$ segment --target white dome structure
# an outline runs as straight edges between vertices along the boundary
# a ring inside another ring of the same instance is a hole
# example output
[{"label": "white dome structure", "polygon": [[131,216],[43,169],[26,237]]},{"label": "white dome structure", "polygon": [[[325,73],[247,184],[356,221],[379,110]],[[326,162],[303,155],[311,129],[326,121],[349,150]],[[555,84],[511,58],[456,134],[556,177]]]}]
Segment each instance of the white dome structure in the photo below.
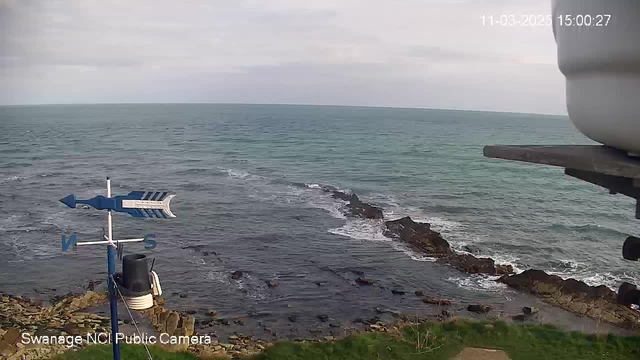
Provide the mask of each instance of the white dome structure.
[{"label": "white dome structure", "polygon": [[632,155],[640,156],[640,0],[552,0],[553,28],[558,50],[558,60],[559,68],[566,78],[566,91],[567,109],[571,120],[580,132],[597,142],[626,151]]}]

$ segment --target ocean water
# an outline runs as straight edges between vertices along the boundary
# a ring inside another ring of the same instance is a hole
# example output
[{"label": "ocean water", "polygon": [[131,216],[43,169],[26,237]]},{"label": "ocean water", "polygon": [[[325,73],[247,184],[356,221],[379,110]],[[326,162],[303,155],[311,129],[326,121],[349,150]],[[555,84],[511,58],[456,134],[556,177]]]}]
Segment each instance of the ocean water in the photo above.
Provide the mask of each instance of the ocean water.
[{"label": "ocean water", "polygon": [[[105,176],[111,176],[114,195],[134,190],[168,190],[176,193],[171,210],[179,217],[168,220],[136,219],[120,214],[114,215],[114,236],[121,239],[155,233],[159,247],[148,252],[139,245],[125,245],[125,253],[140,252],[157,259],[155,265],[168,299],[177,308],[213,309],[235,316],[249,313],[277,323],[286,314],[319,311],[338,318],[356,314],[366,315],[376,307],[423,312],[426,306],[411,296],[393,296],[389,289],[400,288],[469,301],[491,302],[508,309],[508,300],[521,296],[485,276],[470,276],[418,254],[383,236],[381,221],[344,218],[341,210],[344,204],[319,190],[319,185],[330,185],[357,193],[364,200],[383,207],[387,218],[406,216],[431,223],[456,249],[471,243],[499,262],[512,264],[518,271],[533,268],[616,288],[622,280],[637,283],[640,267],[621,259],[621,246],[627,235],[637,235],[632,200],[564,175],[563,169],[484,158],[481,147],[490,144],[580,144],[591,143],[574,129],[567,117],[483,112],[350,107],[259,105],[164,105],[21,106],[0,108],[0,290],[33,295],[33,288],[56,294],[77,289],[91,279],[103,279],[106,267],[104,247],[81,247],[75,252],[61,253],[60,235],[76,233],[80,241],[99,240],[107,220],[104,211],[66,208],[57,200],[73,192],[81,199],[105,193]],[[376,280],[376,286],[362,289],[353,282],[359,275]],[[239,282],[229,276],[238,269],[246,274]],[[264,281],[276,279],[281,285],[269,290]]]}]

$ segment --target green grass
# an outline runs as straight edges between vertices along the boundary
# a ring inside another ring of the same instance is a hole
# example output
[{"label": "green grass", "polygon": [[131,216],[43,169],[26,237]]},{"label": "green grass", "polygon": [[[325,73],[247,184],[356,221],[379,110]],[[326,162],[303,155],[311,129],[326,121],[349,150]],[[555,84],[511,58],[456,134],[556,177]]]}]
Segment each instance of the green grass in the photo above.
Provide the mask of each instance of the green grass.
[{"label": "green grass", "polygon": [[[77,360],[94,359],[98,360],[105,359],[113,359],[112,345],[97,345],[90,346],[78,351],[69,351],[54,358],[56,360]],[[174,353],[168,352],[157,346],[148,346],[154,360],[200,360],[198,357],[192,354],[182,352],[178,353]],[[137,345],[131,345],[121,344],[121,359],[127,360],[131,359],[135,360],[140,359],[148,360],[148,356],[143,346]]]},{"label": "green grass", "polygon": [[[350,336],[333,343],[303,343],[281,342],[269,348],[263,353],[250,358],[254,360],[412,360],[417,359],[448,360],[467,346],[501,349],[508,353],[512,360],[640,360],[640,337],[622,337],[606,335],[597,336],[587,335],[577,332],[565,332],[550,326],[538,325],[509,325],[503,322],[494,322],[487,328],[488,323],[458,320],[452,322],[444,323],[424,324],[417,327],[407,327],[394,334],[370,333]],[[108,347],[90,347],[84,350],[63,355],[59,360],[85,359],[111,359],[111,351]],[[122,359],[146,359],[143,347],[123,346]],[[197,359],[192,354],[171,354],[154,347],[154,359]]]}]

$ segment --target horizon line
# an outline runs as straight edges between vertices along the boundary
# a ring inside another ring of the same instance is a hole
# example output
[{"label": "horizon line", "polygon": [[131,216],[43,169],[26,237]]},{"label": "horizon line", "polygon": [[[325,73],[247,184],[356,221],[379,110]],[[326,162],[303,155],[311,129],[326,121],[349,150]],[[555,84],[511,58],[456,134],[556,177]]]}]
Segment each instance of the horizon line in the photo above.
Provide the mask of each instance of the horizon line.
[{"label": "horizon line", "polygon": [[112,103],[106,102],[104,103],[49,103],[27,104],[0,104],[1,107],[58,106],[85,106],[108,105],[240,105],[263,106],[301,106],[336,107],[352,107],[357,108],[392,109],[423,110],[457,111],[497,113],[506,114],[523,114],[549,116],[559,116],[568,117],[568,114],[548,113],[538,113],[514,111],[485,110],[471,109],[433,108],[425,107],[403,106],[367,105],[351,105],[329,104],[308,104],[286,103],[252,103],[232,102],[218,103],[196,102],[178,102],[174,103],[170,102],[165,103],[161,102],[118,102]]}]

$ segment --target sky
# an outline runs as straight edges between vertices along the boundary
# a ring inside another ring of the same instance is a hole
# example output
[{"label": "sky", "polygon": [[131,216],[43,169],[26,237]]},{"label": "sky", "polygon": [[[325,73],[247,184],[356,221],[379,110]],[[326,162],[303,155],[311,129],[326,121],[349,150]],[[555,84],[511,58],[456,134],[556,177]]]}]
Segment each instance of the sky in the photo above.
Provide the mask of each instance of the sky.
[{"label": "sky", "polygon": [[558,71],[555,42],[550,26],[521,26],[507,27],[483,25],[482,17],[506,15],[550,15],[552,0],[133,0],[0,0],[0,104],[117,103],[252,103],[315,104],[412,107],[566,114],[564,76]]}]

